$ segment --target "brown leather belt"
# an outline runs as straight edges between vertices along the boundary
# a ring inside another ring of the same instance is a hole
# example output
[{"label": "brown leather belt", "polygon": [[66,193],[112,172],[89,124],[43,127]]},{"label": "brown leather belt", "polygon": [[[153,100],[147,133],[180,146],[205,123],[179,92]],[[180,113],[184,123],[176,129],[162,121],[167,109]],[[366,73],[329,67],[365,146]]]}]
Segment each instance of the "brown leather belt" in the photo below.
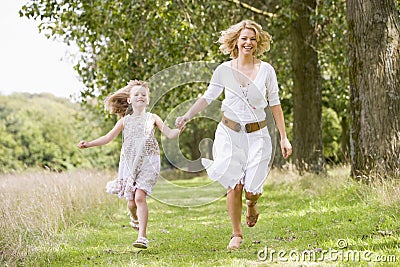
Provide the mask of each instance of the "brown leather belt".
[{"label": "brown leather belt", "polygon": [[[265,120],[263,121],[245,124],[244,126],[244,130],[248,133],[250,133],[259,130],[263,128],[267,125],[267,120]],[[242,125],[239,123],[232,120],[231,120],[223,115],[222,118],[222,123],[226,126],[234,131],[239,132],[242,130]]]}]

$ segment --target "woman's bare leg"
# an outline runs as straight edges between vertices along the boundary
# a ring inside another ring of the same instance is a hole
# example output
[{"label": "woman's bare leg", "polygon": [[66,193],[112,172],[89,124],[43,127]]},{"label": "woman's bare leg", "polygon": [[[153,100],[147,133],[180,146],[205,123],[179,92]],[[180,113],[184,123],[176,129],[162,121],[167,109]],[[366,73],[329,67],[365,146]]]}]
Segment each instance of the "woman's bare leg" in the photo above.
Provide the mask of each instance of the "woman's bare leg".
[{"label": "woman's bare leg", "polygon": [[242,210],[242,193],[243,185],[239,184],[233,189],[227,192],[227,206],[229,215],[231,219],[232,227],[232,232],[233,236],[228,246],[228,249],[238,249],[240,245],[242,238],[241,216]]}]

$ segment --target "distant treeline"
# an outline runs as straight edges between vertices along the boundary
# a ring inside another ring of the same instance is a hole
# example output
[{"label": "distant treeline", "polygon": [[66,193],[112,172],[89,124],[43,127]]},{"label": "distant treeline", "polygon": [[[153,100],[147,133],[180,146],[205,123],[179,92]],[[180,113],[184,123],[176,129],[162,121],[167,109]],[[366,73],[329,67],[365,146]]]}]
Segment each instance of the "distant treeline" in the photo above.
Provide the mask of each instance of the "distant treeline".
[{"label": "distant treeline", "polygon": [[[104,146],[82,150],[77,149],[78,140],[91,140],[105,134],[113,127],[116,117],[111,116],[107,119],[94,105],[82,105],[78,103],[74,103],[64,98],[58,98],[50,94],[25,94],[0,95],[0,173],[19,171],[35,168],[42,168],[54,171],[62,171],[80,168],[95,168],[99,169],[112,168],[117,168],[119,159],[122,136]],[[207,135],[207,131],[214,129],[216,124],[209,123],[205,124],[200,121],[198,123],[189,125],[179,140],[181,152],[186,158],[194,160],[200,157],[198,145],[202,138],[206,137],[213,138],[211,134]],[[329,109],[323,109],[324,127],[324,153],[329,162],[337,162],[340,151],[340,125],[335,113]],[[165,156],[160,142],[163,170],[172,168]],[[274,166],[279,168],[281,157],[277,149]],[[158,130],[155,137],[160,141],[160,135]]]},{"label": "distant treeline", "polygon": [[95,149],[79,150],[76,145],[81,139],[89,140],[105,133],[111,128],[114,122],[105,120],[102,116],[96,115],[84,109],[81,105],[72,103],[68,99],[58,98],[50,94],[13,94],[8,96],[0,95],[0,172],[5,173],[39,167],[56,171],[62,171],[77,168],[103,168],[116,167],[118,163],[120,144],[120,140]]}]

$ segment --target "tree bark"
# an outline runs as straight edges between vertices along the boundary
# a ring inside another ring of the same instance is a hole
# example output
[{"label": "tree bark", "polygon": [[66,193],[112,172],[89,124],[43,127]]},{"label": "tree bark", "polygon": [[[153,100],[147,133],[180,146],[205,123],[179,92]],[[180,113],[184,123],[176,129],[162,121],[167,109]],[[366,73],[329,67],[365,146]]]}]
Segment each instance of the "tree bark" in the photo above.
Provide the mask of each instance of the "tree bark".
[{"label": "tree bark", "polygon": [[317,5],[316,0],[295,0],[291,6],[294,18],[291,32],[292,46],[293,90],[294,110],[293,147],[293,157],[296,168],[301,172],[306,171],[316,173],[325,172],[325,162],[322,148],[323,144],[322,139],[322,85],[321,74],[318,61],[317,46],[317,38],[314,25],[311,20]]},{"label": "tree bark", "polygon": [[351,173],[354,179],[399,177],[400,155],[400,62],[399,12],[395,0],[347,0],[347,20],[349,28],[349,71],[351,98],[351,138],[350,143]]},{"label": "tree bark", "polygon": [[340,139],[341,141],[341,147],[342,153],[340,156],[340,160],[343,162],[350,162],[349,153],[350,147],[349,149],[350,141],[350,131],[349,127],[348,118],[347,116],[343,116],[341,119],[341,127],[342,131]]}]

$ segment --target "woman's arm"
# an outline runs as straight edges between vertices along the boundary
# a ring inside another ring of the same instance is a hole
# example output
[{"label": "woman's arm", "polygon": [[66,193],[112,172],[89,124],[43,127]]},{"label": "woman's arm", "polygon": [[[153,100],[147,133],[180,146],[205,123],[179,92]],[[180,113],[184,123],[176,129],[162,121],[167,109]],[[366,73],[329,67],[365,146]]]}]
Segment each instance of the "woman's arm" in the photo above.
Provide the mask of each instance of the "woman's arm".
[{"label": "woman's arm", "polygon": [[292,147],[287,137],[286,133],[284,117],[281,105],[276,105],[274,106],[270,106],[270,109],[273,115],[275,120],[276,126],[278,129],[281,137],[281,141],[280,141],[282,153],[283,156],[286,160],[292,153]]},{"label": "woman's arm", "polygon": [[175,123],[176,127],[182,130],[186,123],[191,119],[197,114],[203,110],[208,106],[208,103],[205,98],[201,97],[191,106],[191,107],[184,115],[177,118]]},{"label": "woman's arm", "polygon": [[214,100],[218,98],[218,97],[223,91],[225,87],[224,82],[223,76],[225,71],[232,71],[225,66],[221,64],[214,71],[207,89],[204,93],[190,108],[184,115],[177,118],[175,123],[176,127],[182,130],[187,122],[193,118],[197,114],[202,111]]},{"label": "woman's arm", "polygon": [[111,130],[105,135],[94,140],[89,142],[83,141],[83,140],[79,142],[78,147],[81,148],[87,148],[91,147],[104,145],[110,142],[111,141],[122,131],[123,127],[123,118],[121,118],[115,125],[112,130]]},{"label": "woman's arm", "polygon": [[165,136],[170,139],[174,139],[178,137],[181,131],[178,129],[172,129],[167,126],[158,115],[153,114],[154,120],[155,118],[155,123],[156,125]]}]

